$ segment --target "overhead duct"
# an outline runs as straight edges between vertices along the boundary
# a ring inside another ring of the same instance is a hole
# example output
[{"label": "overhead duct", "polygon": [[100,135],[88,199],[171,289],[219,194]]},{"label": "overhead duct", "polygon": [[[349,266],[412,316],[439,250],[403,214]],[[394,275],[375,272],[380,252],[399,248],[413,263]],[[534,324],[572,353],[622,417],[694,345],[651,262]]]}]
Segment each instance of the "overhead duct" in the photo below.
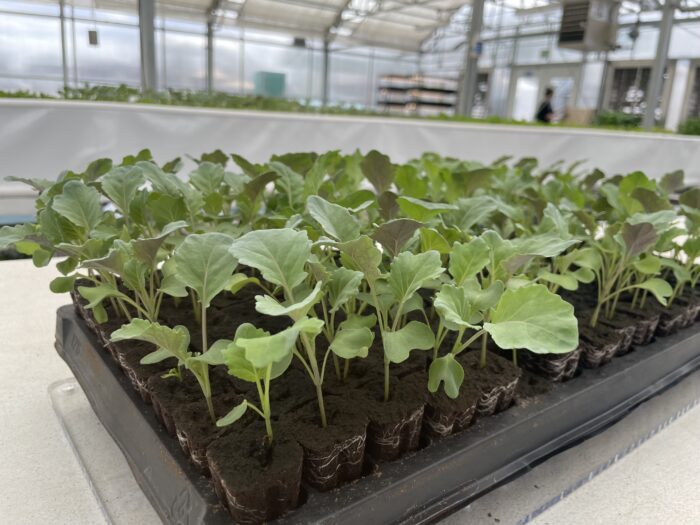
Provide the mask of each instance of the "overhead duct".
[{"label": "overhead duct", "polygon": [[558,42],[559,47],[587,51],[608,51],[616,48],[617,23],[619,8],[619,2],[612,0],[566,0],[563,4],[563,9]]}]

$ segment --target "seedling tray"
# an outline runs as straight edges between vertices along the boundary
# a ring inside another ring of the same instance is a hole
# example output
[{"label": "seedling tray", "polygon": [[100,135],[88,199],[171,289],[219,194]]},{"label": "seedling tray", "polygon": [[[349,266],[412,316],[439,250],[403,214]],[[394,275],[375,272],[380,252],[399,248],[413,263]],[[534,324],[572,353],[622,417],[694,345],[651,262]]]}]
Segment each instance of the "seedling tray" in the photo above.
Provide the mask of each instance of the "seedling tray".
[{"label": "seedling tray", "polygon": [[[381,471],[339,489],[325,493],[307,491],[305,504],[275,523],[379,524],[400,523],[429,523],[453,511],[504,480],[521,472],[537,461],[589,436],[622,417],[640,403],[700,367],[700,328],[700,323],[640,348],[598,369],[586,371],[567,383],[555,385],[552,391],[534,398],[522,406],[514,406],[498,415],[482,419],[466,431],[446,438],[396,462],[382,465]],[[58,309],[56,349],[72,370],[100,420],[123,452],[137,481],[164,522],[182,524],[231,524],[231,518],[219,503],[210,481],[196,472],[180,448],[176,438],[169,435],[156,419],[152,410],[133,389],[130,382],[70,305]]]}]

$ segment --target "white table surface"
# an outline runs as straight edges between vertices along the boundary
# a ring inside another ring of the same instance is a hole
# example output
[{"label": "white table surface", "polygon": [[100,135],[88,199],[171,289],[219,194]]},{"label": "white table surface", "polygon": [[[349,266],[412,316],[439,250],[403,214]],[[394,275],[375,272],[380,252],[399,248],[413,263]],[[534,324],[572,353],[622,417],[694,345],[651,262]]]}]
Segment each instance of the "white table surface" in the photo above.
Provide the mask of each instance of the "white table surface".
[{"label": "white table surface", "polygon": [[[105,519],[75,456],[64,435],[50,403],[47,388],[51,383],[71,376],[71,372],[54,351],[55,309],[68,302],[68,296],[51,294],[47,285],[55,275],[53,267],[35,269],[28,260],[0,262],[0,415],[0,523],[15,525],[104,524]],[[697,495],[700,473],[700,410],[696,407],[533,521],[536,525],[666,525],[700,524],[700,500]],[[445,520],[446,524],[506,525],[517,521],[527,511],[533,492],[552,487],[559,471],[586,459],[591,451],[600,450],[616,436],[644,420],[646,410],[642,407],[616,426],[579,446],[549,460],[513,482],[493,491]],[[157,523],[151,508],[133,504],[133,511],[119,522],[146,525]],[[123,473],[128,467],[116,447],[105,447],[103,463]],[[142,497],[134,480],[120,479],[120,491],[132,504]],[[663,403],[673,395],[672,391],[649,402],[649,407]]]}]

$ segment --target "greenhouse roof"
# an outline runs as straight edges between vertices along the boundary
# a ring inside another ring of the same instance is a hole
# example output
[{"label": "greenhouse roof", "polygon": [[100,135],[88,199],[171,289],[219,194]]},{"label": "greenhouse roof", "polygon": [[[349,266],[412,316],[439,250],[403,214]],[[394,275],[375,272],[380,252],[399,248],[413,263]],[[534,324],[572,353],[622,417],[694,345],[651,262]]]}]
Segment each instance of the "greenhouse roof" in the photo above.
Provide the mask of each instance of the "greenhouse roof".
[{"label": "greenhouse roof", "polygon": [[[397,49],[414,52],[419,51],[423,42],[437,29],[448,24],[453,14],[462,7],[472,2],[463,0],[156,0],[158,16],[162,16],[233,24],[240,27],[278,31],[300,38],[327,38],[350,45],[361,45]],[[137,11],[137,0],[73,0],[66,3],[87,8],[94,7],[104,9]]]}]

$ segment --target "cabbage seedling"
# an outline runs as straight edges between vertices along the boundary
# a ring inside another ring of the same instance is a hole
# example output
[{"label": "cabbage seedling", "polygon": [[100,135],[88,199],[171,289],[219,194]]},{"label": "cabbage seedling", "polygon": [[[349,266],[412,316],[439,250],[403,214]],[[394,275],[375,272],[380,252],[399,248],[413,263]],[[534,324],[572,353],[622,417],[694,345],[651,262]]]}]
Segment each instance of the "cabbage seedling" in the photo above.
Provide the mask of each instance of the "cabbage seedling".
[{"label": "cabbage seedling", "polygon": [[[433,360],[429,370],[429,391],[436,392],[442,382],[447,396],[457,398],[464,375],[463,368],[455,357],[481,336],[488,333],[500,348],[514,350],[524,348],[536,353],[565,353],[574,350],[578,344],[578,325],[572,306],[541,284],[530,284],[514,289],[503,290],[502,284],[499,280],[483,291],[476,279],[470,279],[460,285],[445,283],[435,297],[434,306],[440,317],[441,326],[457,332],[457,337],[449,353]],[[473,336],[465,337],[466,330],[474,330]]]},{"label": "cabbage seedling", "polygon": [[315,386],[322,426],[327,426],[322,387],[326,361],[319,367],[316,351],[315,337],[323,330],[324,322],[316,317],[313,311],[313,306],[320,301],[322,294],[322,282],[317,282],[312,288],[306,283],[308,274],[304,267],[311,256],[311,243],[306,233],[285,228],[283,229],[259,230],[250,232],[235,240],[230,248],[231,253],[242,263],[261,272],[263,279],[279,288],[285,299],[281,302],[271,295],[256,296],[256,310],[263,314],[273,316],[287,316],[297,323],[304,321],[308,323],[306,329],[300,333],[300,338],[303,354],[295,348],[294,355],[300,360]]},{"label": "cabbage seedling", "polygon": [[209,365],[221,364],[220,352],[222,343],[218,342],[206,353],[193,353],[189,351],[190,335],[186,327],[180,325],[172,328],[156,323],[141,319],[132,319],[130,322],[111,334],[111,341],[136,340],[148,342],[156,345],[158,349],[142,358],[141,364],[155,364],[174,357],[177,361],[175,375],[179,376],[179,371],[182,366],[191,372],[195,377],[204,395],[212,422],[216,421],[212,400],[211,384],[209,378]]},{"label": "cabbage seedling", "polygon": [[306,329],[304,321],[273,335],[248,323],[238,326],[233,342],[227,341],[220,346],[221,360],[228,368],[230,375],[255,384],[259,400],[259,406],[246,398],[225,416],[215,423],[220,427],[230,425],[241,418],[249,408],[262,417],[265,423],[267,441],[268,445],[272,443],[274,435],[271,420],[270,392],[271,382],[283,374],[289,366],[293,357],[293,350],[299,333]]}]

